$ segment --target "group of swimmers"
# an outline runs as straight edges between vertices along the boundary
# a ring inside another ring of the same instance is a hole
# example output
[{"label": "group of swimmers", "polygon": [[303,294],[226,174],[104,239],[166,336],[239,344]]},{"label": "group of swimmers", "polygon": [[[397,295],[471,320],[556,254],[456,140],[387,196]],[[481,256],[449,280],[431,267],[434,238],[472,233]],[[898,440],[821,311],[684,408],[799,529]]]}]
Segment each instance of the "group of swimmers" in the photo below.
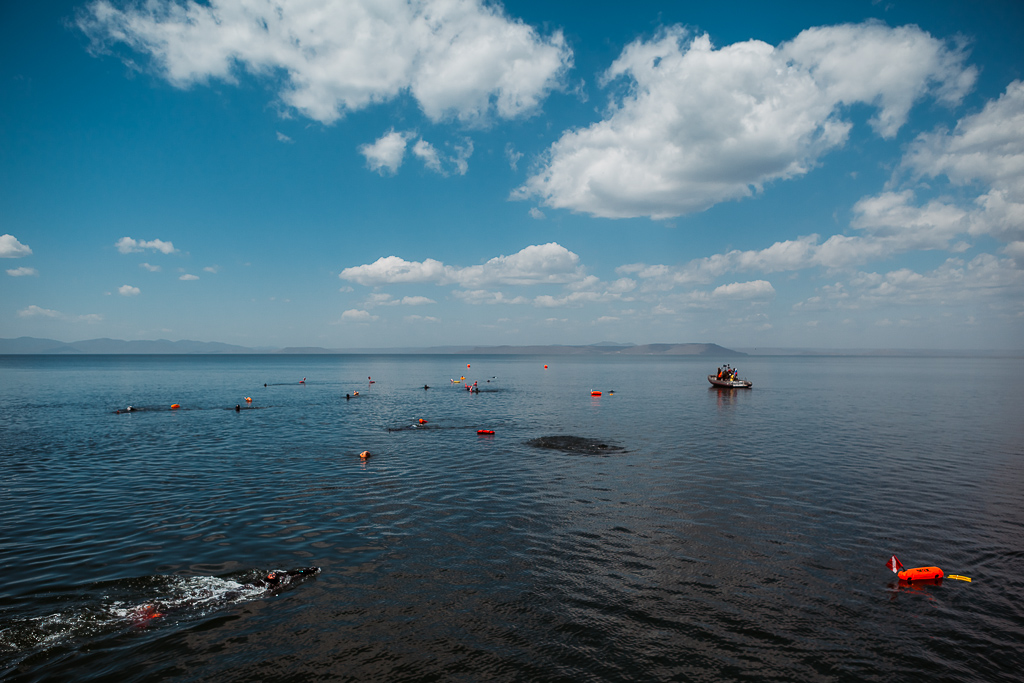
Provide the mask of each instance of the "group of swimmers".
[{"label": "group of swimmers", "polygon": [[717,380],[734,381],[738,380],[738,373],[736,369],[731,367],[727,364],[723,367],[718,367]]}]

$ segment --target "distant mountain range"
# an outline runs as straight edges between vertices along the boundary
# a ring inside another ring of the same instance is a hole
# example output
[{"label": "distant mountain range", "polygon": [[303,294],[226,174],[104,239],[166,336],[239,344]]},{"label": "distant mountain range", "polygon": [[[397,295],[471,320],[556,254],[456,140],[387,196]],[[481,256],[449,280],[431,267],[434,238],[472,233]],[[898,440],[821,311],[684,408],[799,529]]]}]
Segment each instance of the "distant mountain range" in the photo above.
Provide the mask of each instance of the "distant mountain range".
[{"label": "distant mountain range", "polygon": [[694,343],[637,345],[606,342],[583,346],[560,345],[502,346],[448,346],[419,348],[411,347],[380,349],[369,348],[333,349],[318,347],[288,347],[281,349],[257,349],[215,342],[152,340],[125,341],[107,338],[70,342],[28,337],[0,340],[0,355],[32,354],[249,354],[258,353],[303,354],[378,353],[409,354],[455,354],[548,355],[676,355],[728,357],[747,355],[715,344],[698,344]]},{"label": "distant mountain range", "polygon": [[720,358],[747,356],[874,356],[901,357],[948,357],[952,358],[985,357],[1024,358],[1022,350],[938,350],[916,349],[847,349],[761,348],[729,349],[713,343],[668,343],[639,345],[604,341],[590,345],[455,346],[378,348],[329,348],[317,347],[253,348],[216,342],[153,340],[126,341],[106,338],[71,342],[29,337],[0,340],[0,355],[41,354],[94,354],[98,355],[141,354],[385,354],[438,354],[577,356],[705,356]]}]

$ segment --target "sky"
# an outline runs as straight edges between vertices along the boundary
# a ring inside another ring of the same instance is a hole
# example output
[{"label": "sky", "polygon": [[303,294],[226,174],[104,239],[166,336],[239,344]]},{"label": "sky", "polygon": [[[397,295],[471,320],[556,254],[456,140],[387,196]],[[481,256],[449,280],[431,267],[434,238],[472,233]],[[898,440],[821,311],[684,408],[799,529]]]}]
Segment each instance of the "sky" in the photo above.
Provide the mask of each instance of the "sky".
[{"label": "sky", "polygon": [[892,2],[565,2],[449,0],[90,0],[0,5],[0,337],[212,340],[257,348],[707,342],[734,348],[1023,349],[1024,337],[1024,4],[1016,0]]}]

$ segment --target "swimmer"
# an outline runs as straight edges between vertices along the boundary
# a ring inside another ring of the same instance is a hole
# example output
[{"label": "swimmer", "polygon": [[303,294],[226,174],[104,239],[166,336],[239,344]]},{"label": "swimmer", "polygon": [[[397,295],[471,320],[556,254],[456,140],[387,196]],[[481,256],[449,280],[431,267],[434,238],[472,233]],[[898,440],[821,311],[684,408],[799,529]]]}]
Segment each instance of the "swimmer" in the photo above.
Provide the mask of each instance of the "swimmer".
[{"label": "swimmer", "polygon": [[269,572],[265,578],[253,580],[252,586],[265,587],[272,590],[283,587],[289,583],[295,578],[315,575],[320,572],[320,568],[316,567],[304,567],[285,571],[276,570]]},{"label": "swimmer", "polygon": [[240,412],[241,409],[239,404],[236,404],[235,408],[235,412]]},{"label": "swimmer", "polygon": [[351,398],[352,397],[348,394],[346,394],[346,400],[350,400]]},{"label": "swimmer", "polygon": [[359,454],[359,457],[365,460],[371,457],[371,453],[365,450]]},{"label": "swimmer", "polygon": [[302,377],[304,378],[298,383],[303,384],[304,384],[306,380],[306,377]]},{"label": "swimmer", "polygon": [[267,386],[267,385],[265,382],[264,385],[265,389]]},{"label": "swimmer", "polygon": [[428,390],[430,387],[429,386],[425,384],[423,388],[425,389],[423,390]]}]

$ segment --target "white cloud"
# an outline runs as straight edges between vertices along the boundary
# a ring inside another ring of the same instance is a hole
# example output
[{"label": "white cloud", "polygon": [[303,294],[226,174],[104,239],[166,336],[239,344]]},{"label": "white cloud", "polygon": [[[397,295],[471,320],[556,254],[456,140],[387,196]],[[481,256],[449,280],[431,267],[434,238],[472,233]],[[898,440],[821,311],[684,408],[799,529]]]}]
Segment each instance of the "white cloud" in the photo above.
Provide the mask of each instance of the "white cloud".
[{"label": "white cloud", "polygon": [[6,271],[9,276],[15,277],[34,276],[38,276],[38,272],[35,268],[27,267],[20,267],[12,269],[7,269]]},{"label": "white cloud", "polygon": [[713,297],[721,298],[747,300],[762,299],[774,297],[775,290],[769,281],[761,280],[757,280],[748,282],[737,282],[720,286],[714,289],[711,294]]},{"label": "white cloud", "polygon": [[140,289],[137,287],[125,284],[118,288],[118,292],[123,296],[135,296],[140,294]]},{"label": "white cloud", "polygon": [[208,266],[203,268],[203,271],[206,272],[213,274],[217,274],[219,272],[220,268],[221,267],[214,265],[216,266]]},{"label": "white cloud", "polygon": [[197,275],[187,273],[179,276],[179,280],[186,281],[192,281],[200,279]]},{"label": "white cloud", "polygon": [[[448,155],[442,155],[436,147],[420,137],[413,146],[412,153],[424,163],[425,167],[443,176],[448,176],[453,173],[464,176],[468,170],[468,160],[472,155],[474,146],[471,140],[467,138],[460,144],[451,145],[455,153]],[[406,134],[406,139],[411,139],[412,134]]]},{"label": "white cloud", "polygon": [[379,306],[396,306],[400,305],[411,306],[415,306],[431,304],[436,304],[436,301],[423,296],[406,296],[401,299],[394,299],[390,294],[384,293],[371,293],[368,298],[365,305],[368,307]]},{"label": "white cloud", "polygon": [[1001,251],[1014,260],[1018,268],[1024,270],[1024,241],[1014,241],[1002,248]]},{"label": "white cloud", "polygon": [[421,139],[415,143],[412,151],[414,155],[421,159],[426,167],[438,173],[443,173],[439,155],[435,147],[425,140]]},{"label": "white cloud", "polygon": [[543,220],[546,216],[542,211],[536,207],[531,207],[528,213],[530,217],[536,220]]},{"label": "white cloud", "polygon": [[172,242],[156,239],[148,241],[142,240],[140,241],[126,236],[120,239],[115,245],[120,253],[125,254],[142,251],[148,249],[166,254],[170,254],[176,251]]},{"label": "white cloud", "polygon": [[343,312],[341,316],[341,322],[369,322],[377,320],[379,316],[371,315],[368,311],[355,309],[350,309]]},{"label": "white cloud", "polygon": [[393,129],[371,144],[365,144],[359,147],[359,151],[367,160],[367,164],[370,169],[378,172],[382,175],[389,174],[395,174],[402,163],[408,140],[413,134],[406,132],[398,132]]},{"label": "white cloud", "polygon": [[467,303],[476,305],[485,304],[491,305],[498,304],[505,304],[518,305],[530,303],[529,299],[522,296],[508,297],[501,292],[494,292],[486,290],[473,290],[469,291],[456,291],[452,294],[457,298]]},{"label": "white cloud", "polygon": [[26,245],[19,242],[17,238],[10,234],[0,235],[0,258],[18,258],[28,256],[32,254],[31,248]]},{"label": "white cloud", "polygon": [[433,0],[389,2],[378,0],[312,0],[284,3],[271,0],[151,1],[118,8],[107,0],[97,0],[78,14],[78,25],[101,51],[118,42],[151,57],[153,67],[171,83],[181,88],[215,79],[233,83],[243,70],[272,82],[284,104],[317,121],[330,123],[347,113],[409,93],[433,121],[453,117],[465,122],[482,122],[493,116],[509,118],[531,113],[553,88],[560,87],[563,74],[571,65],[572,55],[559,31],[545,37],[519,20],[508,17],[500,6],[473,0]]},{"label": "white cloud", "polygon": [[26,308],[18,311],[18,315],[21,317],[37,317],[62,318],[63,314],[58,311],[49,309],[45,309],[35,305],[31,305]]},{"label": "white cloud", "polygon": [[499,256],[491,259],[482,265],[463,267],[448,266],[434,259],[427,259],[422,262],[410,262],[395,256],[382,257],[373,263],[347,268],[340,273],[339,278],[367,286],[402,283],[433,283],[439,285],[456,284],[465,287],[477,288],[494,284],[526,285],[548,283],[566,283],[583,278],[578,256],[555,242],[542,245],[531,245],[510,256]]},{"label": "white cloud", "polygon": [[631,87],[620,101],[611,103],[607,118],[586,128],[567,131],[547,150],[542,169],[512,195],[516,198],[539,197],[545,205],[612,218],[644,216],[660,219],[705,210],[716,203],[748,197],[769,182],[805,175],[825,153],[845,144],[851,124],[841,118],[843,107],[862,102],[877,109],[871,124],[882,136],[892,137],[905,121],[910,105],[930,92],[943,102],[955,104],[974,83],[975,69],[963,67],[964,54],[913,26],[890,28],[878,23],[812,28],[776,48],[755,39],[714,50],[707,35],[691,37],[683,27],[670,27],[650,41],[639,40],[626,47],[602,78],[605,83],[628,76]]},{"label": "white cloud", "polygon": [[505,145],[505,154],[513,171],[517,170],[518,163],[524,155],[516,150],[513,144],[510,142]]},{"label": "white cloud", "polygon": [[151,272],[160,272],[162,266],[149,264],[148,262],[144,262],[140,264],[140,267],[145,269]]},{"label": "white cloud", "polygon": [[903,167],[911,171],[915,178],[945,176],[955,185],[978,184],[982,192],[970,208],[970,232],[975,235],[988,234],[1004,240],[1024,240],[1024,134],[1024,81],[1013,81],[999,98],[988,102],[981,112],[962,118],[952,132],[941,130],[919,136],[911,146],[903,161]]},{"label": "white cloud", "polygon": [[403,318],[406,322],[419,322],[436,323],[441,322],[439,318],[431,316],[410,315]]},{"label": "white cloud", "polygon": [[276,137],[279,142],[286,143],[293,143],[293,139],[289,136],[278,131],[276,133]]}]

